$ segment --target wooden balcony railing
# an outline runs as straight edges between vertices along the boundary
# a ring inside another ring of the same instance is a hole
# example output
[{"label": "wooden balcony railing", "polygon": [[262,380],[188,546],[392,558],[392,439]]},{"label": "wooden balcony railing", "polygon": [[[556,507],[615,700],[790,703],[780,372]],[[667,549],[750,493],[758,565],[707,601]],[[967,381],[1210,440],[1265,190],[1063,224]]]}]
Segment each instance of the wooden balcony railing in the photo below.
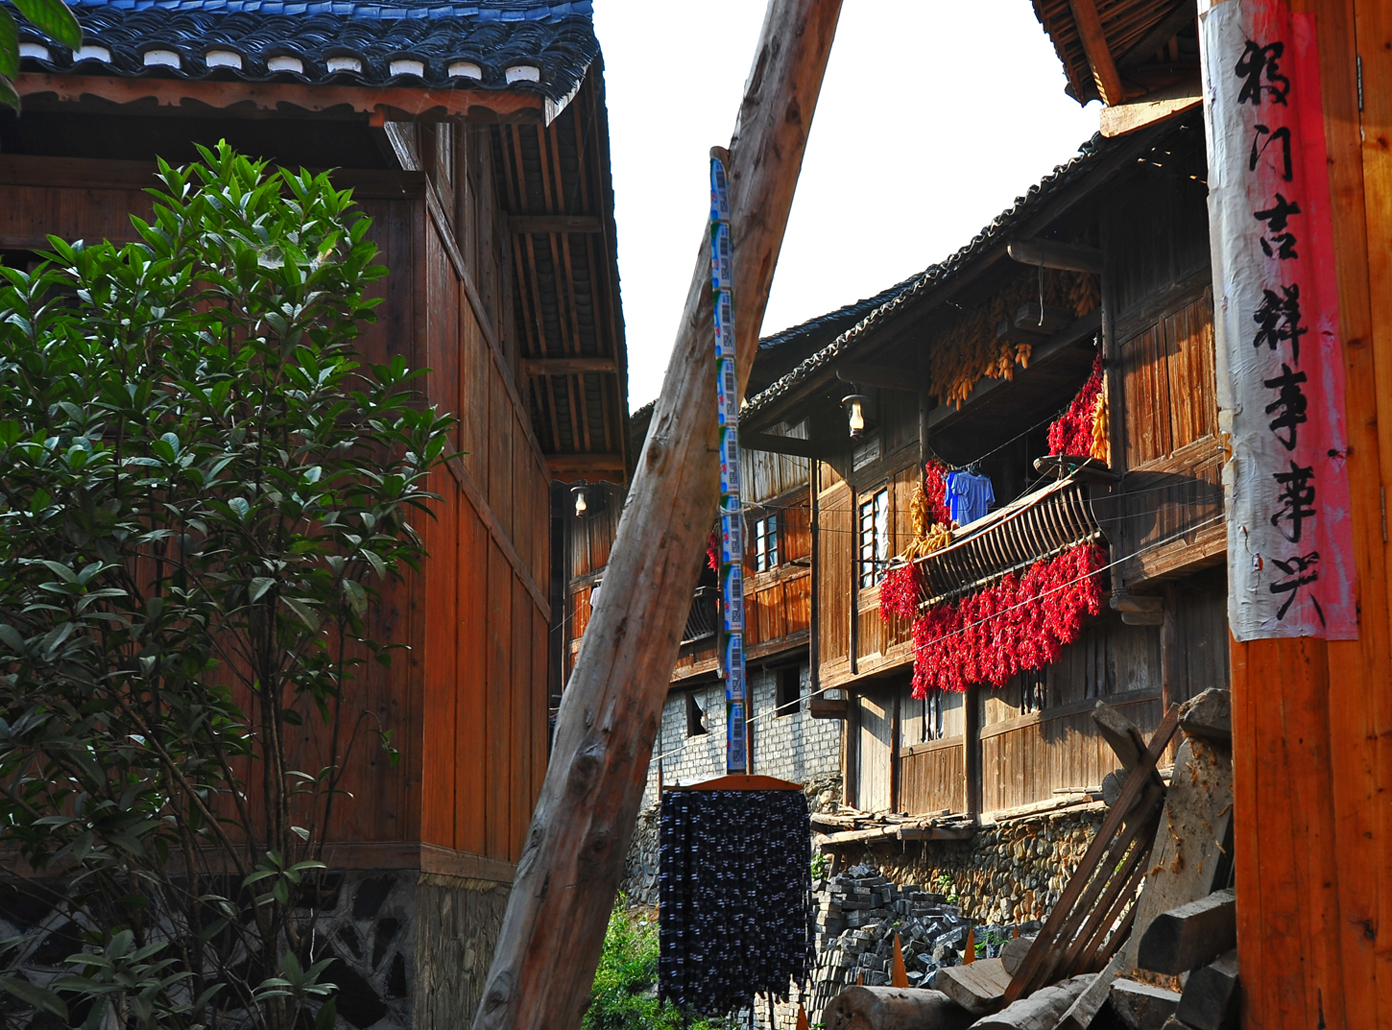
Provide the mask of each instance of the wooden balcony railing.
[{"label": "wooden balcony railing", "polygon": [[714,637],[719,626],[717,605],[718,591],[712,587],[701,587],[696,590],[690,607],[688,617],[681,641],[683,645]]},{"label": "wooden balcony railing", "polygon": [[1094,510],[1087,473],[1077,472],[1023,497],[964,528],[951,545],[916,560],[923,574],[923,607],[949,601],[986,586],[1009,573],[1020,571],[1078,545],[1105,540]]}]

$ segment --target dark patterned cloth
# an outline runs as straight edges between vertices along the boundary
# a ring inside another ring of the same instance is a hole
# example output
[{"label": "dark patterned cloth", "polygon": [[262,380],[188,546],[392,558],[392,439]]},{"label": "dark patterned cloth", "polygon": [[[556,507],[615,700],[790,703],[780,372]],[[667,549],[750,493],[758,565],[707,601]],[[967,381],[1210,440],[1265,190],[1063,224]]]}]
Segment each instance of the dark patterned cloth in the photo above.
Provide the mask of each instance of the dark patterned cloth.
[{"label": "dark patterned cloth", "polygon": [[678,789],[663,794],[660,839],[660,945],[659,996],[687,1009],[710,1015],[727,1015],[752,1006],[755,996],[785,1000],[791,984],[805,985],[812,960],[812,919],[809,810],[805,796],[799,791],[711,791]]}]

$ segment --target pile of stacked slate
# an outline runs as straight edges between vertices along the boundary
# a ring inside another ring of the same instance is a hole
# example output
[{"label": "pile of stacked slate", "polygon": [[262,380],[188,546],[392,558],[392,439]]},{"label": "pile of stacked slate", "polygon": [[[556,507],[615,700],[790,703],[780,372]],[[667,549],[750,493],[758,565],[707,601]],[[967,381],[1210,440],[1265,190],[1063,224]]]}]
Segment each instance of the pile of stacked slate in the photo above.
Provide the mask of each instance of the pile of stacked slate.
[{"label": "pile of stacked slate", "polygon": [[[928,987],[934,971],[941,967],[960,964],[971,924],[943,895],[926,891],[916,884],[896,884],[872,866],[858,864],[837,875],[813,883],[817,908],[816,941],[817,961],[807,1010],[816,1014],[845,987],[860,982],[868,986],[889,985],[895,932],[899,934],[909,985]],[[976,926],[974,935],[978,957],[996,956],[1005,942],[1015,935],[1016,926]],[[1019,926],[1020,934],[1030,933],[1038,924]]]}]

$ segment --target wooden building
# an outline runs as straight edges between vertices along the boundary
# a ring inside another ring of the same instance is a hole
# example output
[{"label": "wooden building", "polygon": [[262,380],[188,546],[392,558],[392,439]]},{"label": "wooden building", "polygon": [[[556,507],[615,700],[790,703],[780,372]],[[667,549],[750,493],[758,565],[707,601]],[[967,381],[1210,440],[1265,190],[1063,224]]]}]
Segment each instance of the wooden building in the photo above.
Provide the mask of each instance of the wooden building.
[{"label": "wooden building", "polygon": [[[376,286],[383,301],[361,341],[369,361],[397,355],[428,369],[428,401],[458,415],[458,451],[431,487],[445,498],[421,529],[430,553],[422,571],[384,592],[376,635],[410,645],[409,656],[356,682],[354,702],[391,730],[403,760],[391,769],[368,748],[357,748],[341,785],[354,797],[330,832],[327,859],[333,868],[386,874],[405,920],[421,917],[389,950],[402,955],[415,986],[383,1009],[384,1026],[466,1023],[471,1017],[547,761],[549,696],[561,679],[552,640],[551,482],[583,476],[623,483],[627,461],[625,347],[619,301],[603,73],[588,2],[493,0],[467,4],[219,2],[77,2],[85,43],[74,53],[27,28],[21,30],[23,116],[0,114],[0,249],[6,262],[29,262],[50,233],[71,239],[133,240],[130,215],[148,215],[156,155],[180,164],[223,138],[242,152],[291,167],[334,168],[335,183],[352,187],[390,274]],[[385,966],[342,952],[379,995]]]},{"label": "wooden building", "polygon": [[[1333,278],[1318,294],[1328,358],[1308,398],[1311,416],[1339,418],[1347,435],[1339,450],[1349,502],[1330,527],[1343,535],[1351,576],[1330,600],[1350,610],[1353,625],[1338,633],[1316,625],[1298,635],[1234,624],[1231,642],[1238,940],[1245,1027],[1392,1028],[1392,953],[1381,940],[1392,925],[1392,835],[1388,819],[1389,664],[1387,490],[1391,477],[1392,264],[1388,258],[1392,162],[1387,143],[1392,111],[1392,14],[1385,3],[1351,0],[1317,4],[1301,0],[1035,0],[1035,9],[1060,58],[1078,100],[1101,97],[1103,132],[1145,131],[1185,108],[1202,108],[1209,126],[1215,253],[1245,269],[1272,257],[1244,244],[1243,233],[1220,233],[1227,206],[1263,174],[1305,211],[1292,228],[1303,240],[1302,259],[1317,255]],[[1244,475],[1243,412],[1228,404],[1219,414],[1234,446],[1227,469],[1230,538],[1239,538],[1247,527],[1235,515],[1256,493]],[[1291,143],[1283,167],[1250,155],[1256,120]],[[1235,397],[1261,386],[1239,364],[1219,384]],[[1218,352],[1249,353],[1248,341],[1237,332],[1218,341]],[[1215,274],[1213,289],[1240,299],[1238,278]],[[1253,573],[1250,554],[1230,554],[1232,572]],[[1256,93],[1249,91],[1252,53],[1262,57]],[[1247,598],[1234,591],[1231,608],[1240,614]],[[1201,52],[1209,79],[1201,86]],[[1261,203],[1244,209],[1261,217]]]},{"label": "wooden building", "polygon": [[[851,327],[751,398],[742,415],[742,441],[813,457],[810,506],[812,581],[811,691],[844,700],[846,800],[866,811],[999,814],[1095,788],[1115,764],[1087,714],[1101,696],[1147,729],[1158,723],[1164,705],[1228,681],[1221,512],[1201,122],[1193,118],[1117,141],[1095,139],[951,258],[890,290]],[[928,587],[920,600],[943,604],[971,595],[1073,547],[1106,544],[1105,604],[1049,666],[1017,673],[998,688],[971,682],[965,691],[911,689],[915,660],[925,650],[909,619],[881,616],[884,576],[915,538],[911,509],[930,461],[952,468],[977,468],[991,479],[997,504],[991,513],[954,532],[951,546],[917,560]],[[1048,457],[1048,429],[1088,380],[1099,353],[1105,366],[1109,459],[1058,479]],[[857,398],[864,429],[853,439],[849,432],[847,398]],[[808,425],[808,441],[779,439],[786,424]]]}]

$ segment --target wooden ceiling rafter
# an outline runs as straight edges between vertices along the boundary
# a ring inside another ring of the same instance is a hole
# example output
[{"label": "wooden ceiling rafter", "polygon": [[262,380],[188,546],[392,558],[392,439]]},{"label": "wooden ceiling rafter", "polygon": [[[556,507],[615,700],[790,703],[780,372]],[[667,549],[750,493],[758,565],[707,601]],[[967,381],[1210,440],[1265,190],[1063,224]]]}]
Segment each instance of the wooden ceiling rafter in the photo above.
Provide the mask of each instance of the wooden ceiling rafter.
[{"label": "wooden ceiling rafter", "polygon": [[1080,40],[1093,74],[1097,88],[1105,104],[1112,105],[1124,102],[1126,96],[1117,67],[1113,59],[1095,0],[1069,0]]}]

